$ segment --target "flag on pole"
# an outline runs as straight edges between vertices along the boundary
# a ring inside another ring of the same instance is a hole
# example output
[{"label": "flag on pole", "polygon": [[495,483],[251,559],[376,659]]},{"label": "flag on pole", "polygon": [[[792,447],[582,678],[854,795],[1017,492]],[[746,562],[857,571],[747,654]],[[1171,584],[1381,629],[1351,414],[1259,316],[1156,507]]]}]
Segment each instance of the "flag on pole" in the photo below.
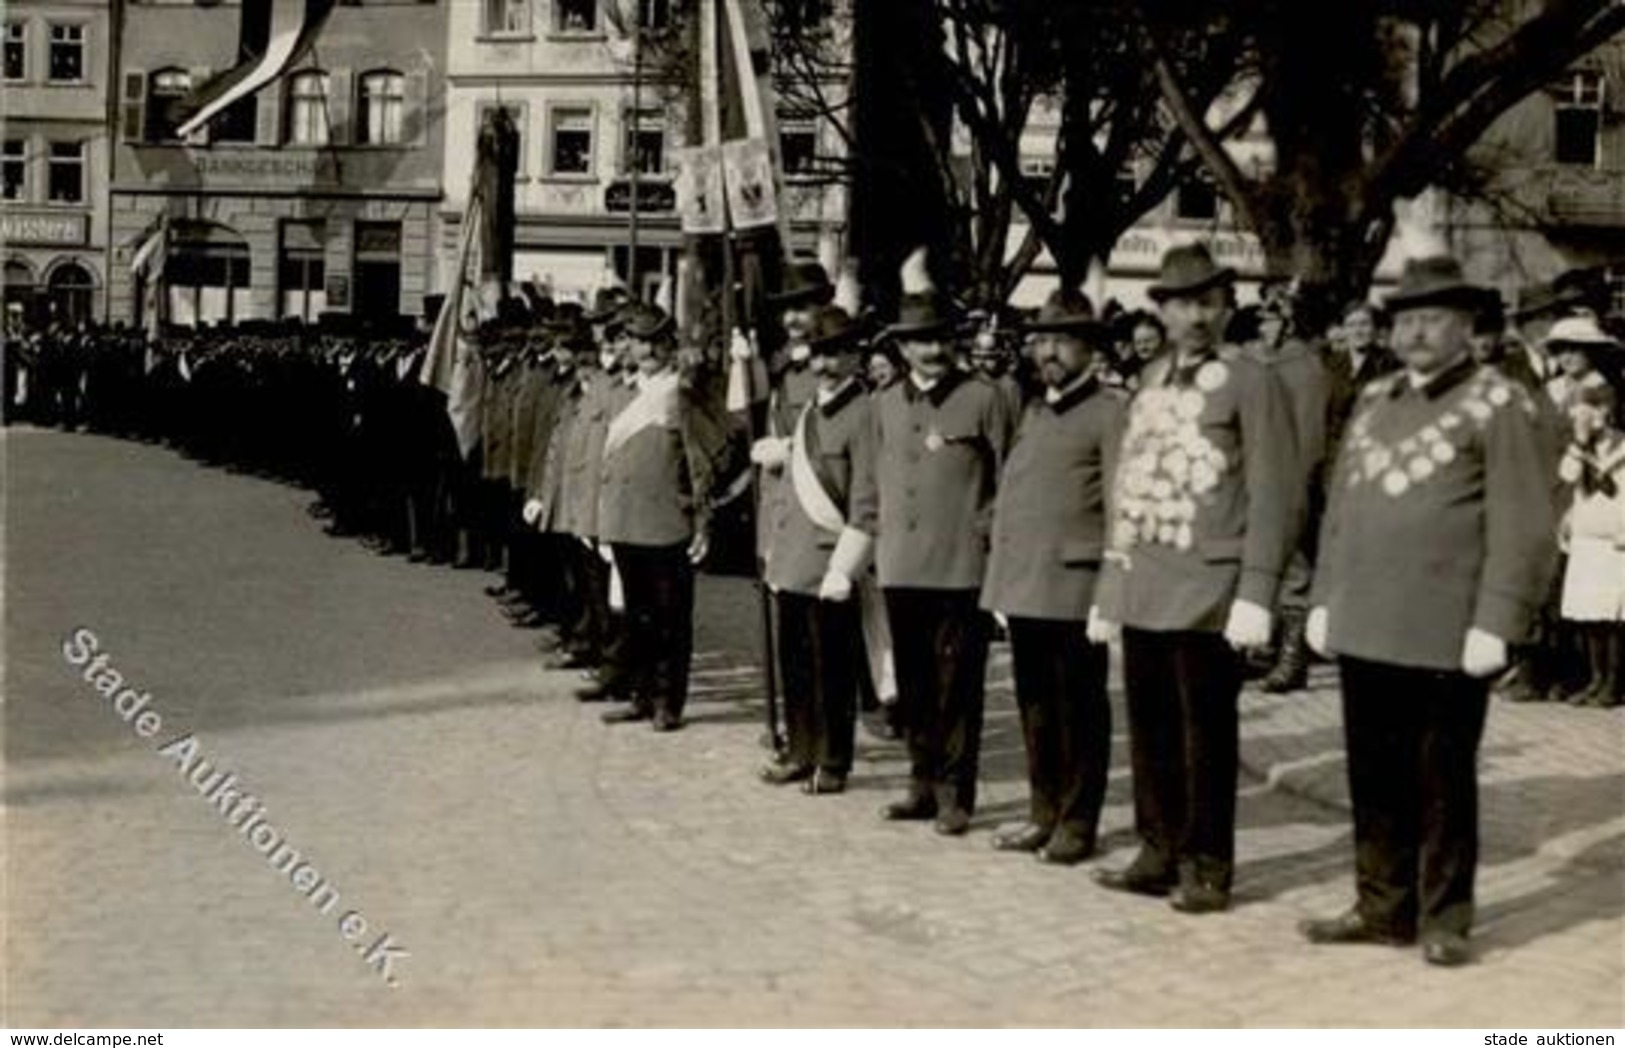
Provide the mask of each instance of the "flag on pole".
[{"label": "flag on pole", "polygon": [[143,297],[142,304],[144,329],[149,341],[143,368],[150,374],[157,366],[157,360],[151,345],[159,336],[163,319],[163,306],[165,298],[164,278],[169,250],[170,225],[167,213],[161,215],[131,258],[130,272],[142,280]]},{"label": "flag on pole", "polygon": [[478,233],[484,206],[482,196],[474,194],[464,216],[455,271],[434,327],[418,380],[447,394],[447,410],[463,457],[468,458],[481,439],[480,422],[483,381],[483,365],[473,337],[486,312],[481,292],[481,247]]},{"label": "flag on pole", "polygon": [[281,75],[309,49],[334,5],[336,0],[244,0],[242,8],[244,51],[254,46],[248,39],[258,35],[254,25],[268,14],[269,28],[263,50],[201,86],[187,103],[198,106],[197,111],[178,128],[177,136],[184,139],[206,126],[209,121],[238,101],[256,93]]}]

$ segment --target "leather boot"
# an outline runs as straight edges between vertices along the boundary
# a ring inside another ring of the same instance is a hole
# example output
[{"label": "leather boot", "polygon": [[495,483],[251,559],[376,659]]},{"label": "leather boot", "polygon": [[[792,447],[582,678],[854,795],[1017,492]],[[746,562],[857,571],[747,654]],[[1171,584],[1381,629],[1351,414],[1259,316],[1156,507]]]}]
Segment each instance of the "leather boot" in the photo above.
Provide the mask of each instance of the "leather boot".
[{"label": "leather boot", "polygon": [[1301,611],[1294,610],[1282,612],[1282,636],[1276,664],[1261,684],[1261,689],[1267,693],[1278,694],[1301,690],[1307,685],[1310,656],[1306,637],[1307,615]]}]

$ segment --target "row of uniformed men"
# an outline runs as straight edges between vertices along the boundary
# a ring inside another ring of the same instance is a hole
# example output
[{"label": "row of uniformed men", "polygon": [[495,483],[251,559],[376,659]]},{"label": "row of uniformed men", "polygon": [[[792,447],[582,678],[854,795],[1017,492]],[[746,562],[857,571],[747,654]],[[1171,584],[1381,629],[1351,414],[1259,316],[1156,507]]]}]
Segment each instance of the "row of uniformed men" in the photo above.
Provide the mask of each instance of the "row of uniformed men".
[{"label": "row of uniformed men", "polygon": [[[1100,385],[1090,364],[1107,336],[1077,300],[1054,297],[1027,332],[1044,390],[1015,420],[1008,397],[955,364],[950,310],[934,293],[906,296],[891,334],[907,359],[908,376],[872,400],[858,394],[856,325],[836,306],[813,309],[805,320],[813,383],[800,404],[780,385],[773,432],[752,453],[772,477],[765,494],[765,579],[776,595],[789,746],[762,776],[818,793],[840,791],[851,768],[854,679],[863,671],[865,620],[883,608],[910,762],[910,786],[884,817],[933,821],[940,834],[964,834],[975,807],[990,611],[1007,619],[1032,792],[1028,821],[994,836],[995,846],[1069,864],[1093,855],[1109,760],[1106,644],[1122,643],[1139,850],[1128,866],[1095,872],[1104,888],[1167,898],[1179,912],[1224,911],[1232,893],[1242,652],[1268,643],[1281,580],[1302,536],[1309,476],[1289,393],[1273,369],[1221,342],[1234,278],[1198,246],[1170,251],[1154,288],[1170,348],[1147,368],[1131,399]],[[1554,448],[1549,426],[1529,391],[1472,359],[1470,335],[1481,296],[1450,258],[1415,260],[1387,304],[1398,315],[1393,345],[1404,367],[1361,391],[1329,485],[1307,630],[1314,645],[1337,656],[1342,676],[1356,832],[1358,904],[1345,915],[1304,925],[1312,942],[1422,942],[1429,963],[1467,961],[1477,847],[1476,754],[1486,714],[1489,685],[1543,600],[1554,563]]]}]

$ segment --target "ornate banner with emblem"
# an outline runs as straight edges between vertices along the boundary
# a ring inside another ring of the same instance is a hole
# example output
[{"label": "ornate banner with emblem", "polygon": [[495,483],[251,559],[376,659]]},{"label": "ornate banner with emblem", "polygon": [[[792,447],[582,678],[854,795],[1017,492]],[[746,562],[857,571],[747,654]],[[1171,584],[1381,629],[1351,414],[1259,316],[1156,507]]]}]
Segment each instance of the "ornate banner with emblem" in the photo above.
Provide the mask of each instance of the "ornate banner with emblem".
[{"label": "ornate banner with emblem", "polygon": [[691,234],[718,234],[725,231],[727,218],[721,152],[715,147],[698,146],[676,150],[676,175],[675,186],[683,233]]},{"label": "ornate banner with emblem", "polygon": [[776,224],[778,216],[772,156],[766,140],[761,138],[747,138],[722,143],[722,155],[728,201],[734,227],[740,229],[760,228]]}]

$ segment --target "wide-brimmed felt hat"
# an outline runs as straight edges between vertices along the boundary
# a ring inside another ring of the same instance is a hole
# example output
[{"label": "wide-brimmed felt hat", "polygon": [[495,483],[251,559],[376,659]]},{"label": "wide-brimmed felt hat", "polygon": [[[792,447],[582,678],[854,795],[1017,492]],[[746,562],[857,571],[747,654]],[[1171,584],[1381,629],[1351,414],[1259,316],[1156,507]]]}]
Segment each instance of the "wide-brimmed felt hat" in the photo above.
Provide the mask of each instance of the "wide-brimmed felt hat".
[{"label": "wide-brimmed felt hat", "polygon": [[1442,255],[1407,260],[1398,287],[1386,297],[1385,306],[1390,313],[1430,306],[1448,306],[1467,310],[1476,314],[1485,303],[1485,289],[1466,281],[1460,262],[1451,256]]},{"label": "wide-brimmed felt hat", "polygon": [[829,303],[834,296],[835,288],[822,264],[815,261],[792,261],[785,266],[780,287],[767,296],[768,304],[775,308],[782,310]]},{"label": "wide-brimmed felt hat", "polygon": [[620,321],[624,335],[642,341],[656,341],[668,336],[674,331],[675,325],[671,316],[658,306],[646,303],[641,303],[624,311]]},{"label": "wide-brimmed felt hat", "polygon": [[886,337],[899,338],[928,338],[950,334],[957,326],[958,318],[950,303],[934,291],[904,295],[899,305],[897,320],[886,326],[883,333]]},{"label": "wide-brimmed felt hat", "polygon": [[861,353],[866,346],[865,325],[839,306],[827,305],[820,308],[815,315],[807,343],[810,352],[814,355],[836,355]]},{"label": "wide-brimmed felt hat", "polygon": [[1206,244],[1197,243],[1170,248],[1163,256],[1158,279],[1147,291],[1149,298],[1158,303],[1174,298],[1198,295],[1211,288],[1231,285],[1236,278],[1236,271],[1216,264]]},{"label": "wide-brimmed felt hat", "polygon": [[1552,282],[1541,282],[1522,288],[1518,292],[1514,309],[1511,315],[1514,321],[1524,321],[1547,315],[1565,313],[1584,303],[1586,297],[1583,290],[1571,286],[1561,287]]},{"label": "wide-brimmed felt hat", "polygon": [[1575,315],[1555,322],[1542,343],[1545,347],[1554,349],[1569,347],[1593,350],[1620,350],[1620,343],[1601,328],[1597,320],[1591,315]]},{"label": "wide-brimmed felt hat", "polygon": [[606,288],[602,288],[595,292],[592,306],[584,315],[590,323],[598,324],[607,322],[625,305],[630,301],[630,294],[624,287],[613,286]]},{"label": "wide-brimmed felt hat", "polygon": [[1096,318],[1093,307],[1087,296],[1072,288],[1059,288],[1050,295],[1040,307],[1035,317],[1021,326],[1023,334],[1061,333],[1071,335],[1090,342],[1109,341],[1109,328]]}]

